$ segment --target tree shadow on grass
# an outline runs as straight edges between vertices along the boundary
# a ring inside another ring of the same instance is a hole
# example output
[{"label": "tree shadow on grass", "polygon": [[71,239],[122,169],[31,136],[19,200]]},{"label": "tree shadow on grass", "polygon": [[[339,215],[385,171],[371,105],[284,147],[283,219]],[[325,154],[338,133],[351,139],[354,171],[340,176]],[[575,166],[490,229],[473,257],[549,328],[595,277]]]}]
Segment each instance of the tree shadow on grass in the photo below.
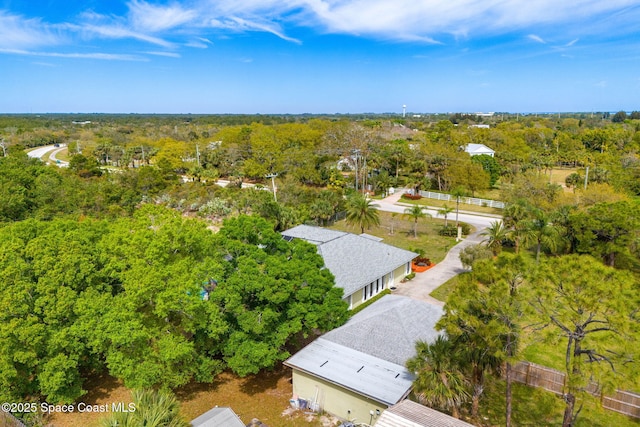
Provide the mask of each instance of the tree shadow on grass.
[{"label": "tree shadow on grass", "polygon": [[89,392],[81,398],[81,401],[91,404],[94,404],[105,399],[110,398],[113,392],[117,389],[123,386],[122,382],[116,378],[106,373],[100,374],[93,374],[88,377],[87,381],[83,384],[83,388]]},{"label": "tree shadow on grass", "polygon": [[278,388],[278,383],[282,380],[290,375],[290,370],[283,365],[272,370],[264,370],[257,374],[246,377],[241,385],[241,391],[251,396],[260,393],[262,393],[268,390],[274,390]]},{"label": "tree shadow on grass", "polygon": [[191,382],[174,390],[174,394],[179,401],[186,401],[193,400],[198,394],[203,393],[210,392],[217,389],[219,387],[229,381],[233,374],[229,372],[223,372],[215,377],[215,378],[212,382],[208,383]]}]

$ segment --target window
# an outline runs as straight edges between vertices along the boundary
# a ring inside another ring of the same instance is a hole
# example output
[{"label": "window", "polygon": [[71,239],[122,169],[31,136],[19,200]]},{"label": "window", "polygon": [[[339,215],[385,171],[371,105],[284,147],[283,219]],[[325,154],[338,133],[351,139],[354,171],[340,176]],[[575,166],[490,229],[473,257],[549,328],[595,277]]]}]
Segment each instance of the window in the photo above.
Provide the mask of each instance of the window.
[{"label": "window", "polygon": [[384,282],[383,278],[379,278],[375,281],[370,283],[363,288],[363,301],[365,301],[372,297],[376,295],[384,289]]}]

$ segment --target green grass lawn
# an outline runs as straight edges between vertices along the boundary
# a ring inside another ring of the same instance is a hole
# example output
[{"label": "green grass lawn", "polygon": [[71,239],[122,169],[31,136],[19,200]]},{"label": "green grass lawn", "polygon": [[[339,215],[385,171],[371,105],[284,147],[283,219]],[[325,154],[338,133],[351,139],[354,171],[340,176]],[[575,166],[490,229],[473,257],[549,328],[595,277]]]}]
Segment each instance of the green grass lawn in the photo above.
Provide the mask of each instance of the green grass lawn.
[{"label": "green grass lawn", "polygon": [[[455,219],[455,209],[456,204],[455,201],[447,201],[425,198],[424,197],[418,200],[400,199],[400,203],[416,204],[424,206],[432,207],[436,209],[440,208],[446,205],[454,209],[454,210],[448,217],[449,220]],[[473,205],[461,203],[459,209],[462,211],[502,215],[502,209]],[[438,218],[442,218],[440,215]]]},{"label": "green grass lawn", "polygon": [[[512,425],[517,426],[561,426],[565,406],[561,397],[550,392],[515,383],[512,388],[513,392]],[[577,420],[576,427],[636,427],[640,425],[640,421],[609,410],[604,409],[600,406],[597,398],[586,397],[584,407]],[[481,419],[476,425],[489,426],[505,426],[504,416],[505,408],[505,381],[489,378],[486,385],[484,395],[480,405]]]},{"label": "green grass lawn", "polygon": [[577,168],[554,168],[551,172],[551,182],[561,185],[565,185],[566,177],[572,173],[579,171]]},{"label": "green grass lawn", "polygon": [[67,163],[70,159],[70,156],[68,151],[68,147],[66,147],[66,148],[60,151],[56,154],[56,158],[62,161],[66,161]]},{"label": "green grass lawn", "polygon": [[[426,256],[436,263],[442,261],[448,252],[456,243],[454,237],[444,237],[437,234],[444,223],[442,219],[431,218],[423,219],[418,221],[418,235],[417,239],[413,237],[413,221],[408,218],[403,218],[402,214],[393,215],[392,213],[388,212],[379,211],[380,226],[365,229],[365,233],[373,235],[384,239],[383,242],[397,247],[409,250],[423,249]],[[336,223],[328,228],[343,231],[359,234],[359,228],[350,226],[344,220]],[[391,234],[392,224],[394,232]]]},{"label": "green grass lawn", "polygon": [[[458,275],[449,280],[429,294],[438,300],[446,303],[448,297],[458,284],[460,280],[460,276]],[[467,273],[461,273],[464,274],[469,274]]]},{"label": "green grass lawn", "polygon": [[[565,372],[565,351],[568,339],[560,337],[558,330],[550,326],[542,330],[538,329],[540,325],[533,312],[520,318],[520,323],[523,328],[520,359]],[[616,377],[615,385],[618,389],[635,391],[640,390],[640,375],[634,371],[636,364],[618,366],[619,376]],[[430,295],[435,298],[446,303],[447,299],[460,282],[461,274],[451,279],[433,291]],[[609,349],[614,352],[624,354],[626,342],[619,339]],[[591,336],[585,341],[585,345],[594,340],[602,340],[607,338],[601,334],[597,336]]]}]

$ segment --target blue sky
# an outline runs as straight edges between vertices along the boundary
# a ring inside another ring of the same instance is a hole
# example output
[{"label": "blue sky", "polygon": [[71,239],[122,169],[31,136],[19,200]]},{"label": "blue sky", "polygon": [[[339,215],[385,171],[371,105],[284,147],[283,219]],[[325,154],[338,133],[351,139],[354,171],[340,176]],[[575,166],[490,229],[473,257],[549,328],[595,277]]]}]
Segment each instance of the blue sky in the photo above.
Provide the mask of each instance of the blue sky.
[{"label": "blue sky", "polygon": [[324,113],[401,112],[404,103],[408,112],[471,112],[486,111],[529,112],[640,110],[640,0],[179,0],[174,1],[62,0],[0,0],[0,113],[92,112],[113,113]]}]

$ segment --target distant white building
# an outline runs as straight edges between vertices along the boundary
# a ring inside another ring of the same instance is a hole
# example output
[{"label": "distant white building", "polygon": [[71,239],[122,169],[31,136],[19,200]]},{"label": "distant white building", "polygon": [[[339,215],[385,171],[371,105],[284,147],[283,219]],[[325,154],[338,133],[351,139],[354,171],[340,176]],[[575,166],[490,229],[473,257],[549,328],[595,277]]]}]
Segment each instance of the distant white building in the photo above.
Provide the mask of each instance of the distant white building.
[{"label": "distant white building", "polygon": [[469,128],[476,128],[489,129],[490,127],[490,125],[486,124],[472,124],[474,125],[470,125]]},{"label": "distant white building", "polygon": [[494,157],[495,151],[483,144],[467,144],[463,150],[472,156],[485,154]]}]

